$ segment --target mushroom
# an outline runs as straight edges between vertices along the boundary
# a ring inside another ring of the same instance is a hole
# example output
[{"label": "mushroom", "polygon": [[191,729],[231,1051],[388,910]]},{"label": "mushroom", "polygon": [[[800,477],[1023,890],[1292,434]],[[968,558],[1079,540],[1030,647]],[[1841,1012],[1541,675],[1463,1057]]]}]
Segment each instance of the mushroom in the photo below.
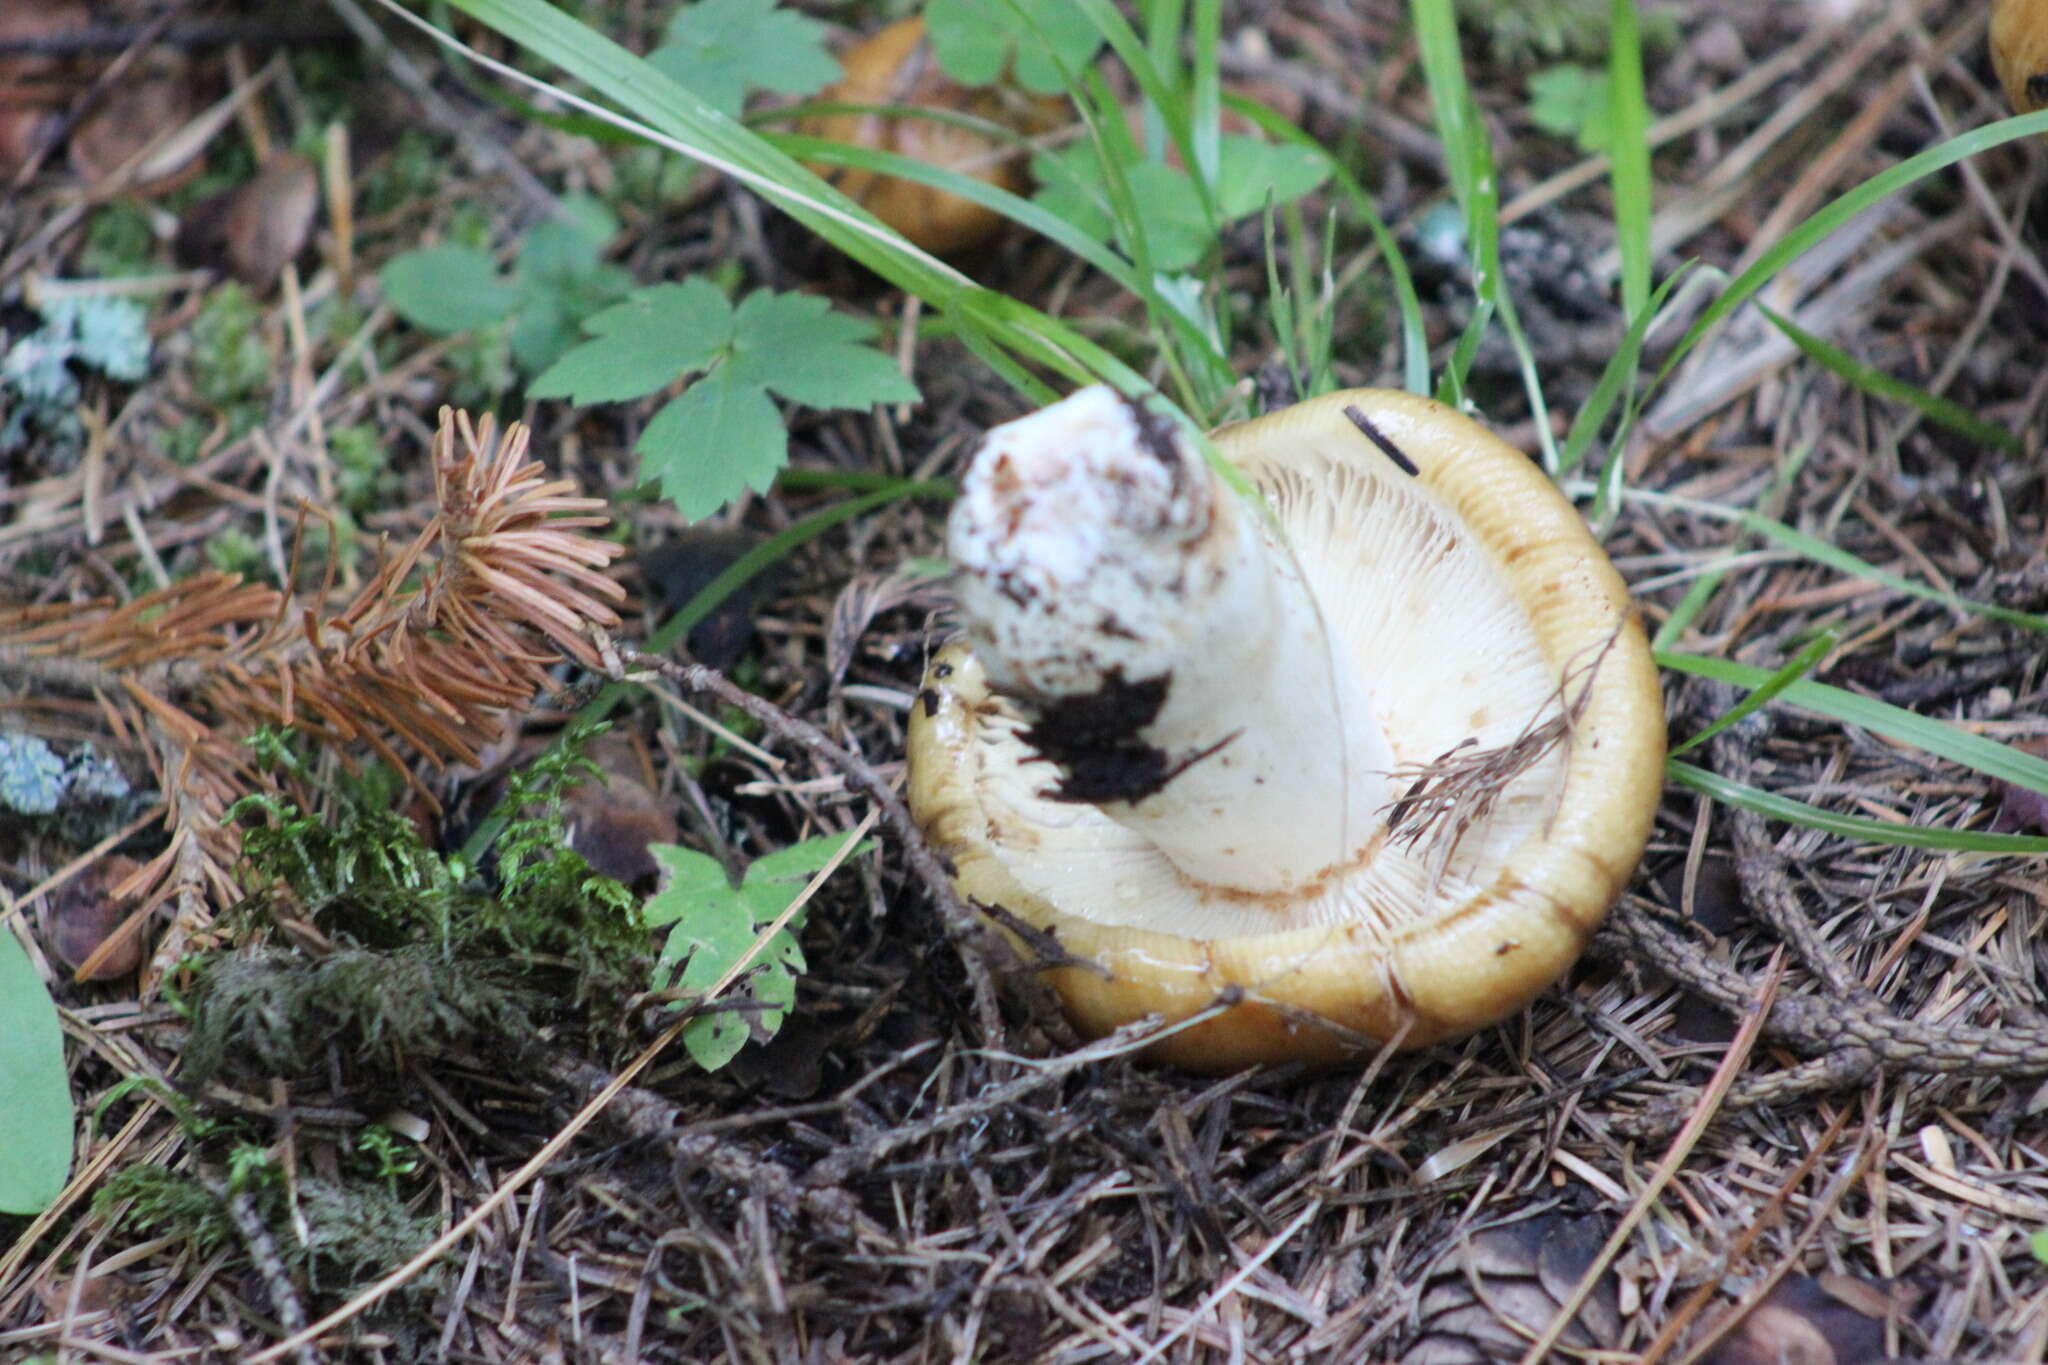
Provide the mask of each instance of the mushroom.
[{"label": "mushroom", "polygon": [[1995,69],[2015,111],[2022,114],[2048,108],[2048,0],[1995,0],[1989,26],[1989,45]]},{"label": "mushroom", "polygon": [[[1058,102],[996,87],[971,91],[949,78],[935,60],[921,17],[894,22],[846,51],[840,60],[845,76],[818,96],[820,102],[913,107],[973,116],[1028,133],[1042,132],[1058,124],[1062,107]],[[867,113],[833,113],[806,120],[800,130],[813,135],[903,155],[1019,194],[1027,188],[1021,151],[972,129],[935,119]],[[847,167],[828,173],[843,192],[920,248],[941,253],[961,252],[987,241],[1002,227],[1002,216],[979,204],[917,182]]]},{"label": "mushroom", "polygon": [[966,637],[936,651],[909,724],[910,804],[967,898],[989,910],[1040,958],[1076,1025],[1097,1034],[1152,1014],[1190,1023],[1152,1046],[1157,1059],[1205,1071],[1286,1060],[1335,1061],[1371,1043],[1413,1047],[1473,1031],[1517,1011],[1572,963],[1639,860],[1660,792],[1664,726],[1656,670],[1624,586],[1572,506],[1524,455],[1447,406],[1397,391],[1340,391],[1214,433],[1214,443],[1264,499],[1239,496],[1172,424],[1105,388],[1092,388],[986,434],[948,526]]}]

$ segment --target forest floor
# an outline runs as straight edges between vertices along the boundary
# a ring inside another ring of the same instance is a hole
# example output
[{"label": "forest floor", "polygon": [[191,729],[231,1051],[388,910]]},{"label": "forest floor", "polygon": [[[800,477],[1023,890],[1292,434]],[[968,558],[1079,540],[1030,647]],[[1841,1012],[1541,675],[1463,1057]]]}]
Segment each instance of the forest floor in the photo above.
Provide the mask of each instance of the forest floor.
[{"label": "forest floor", "polygon": [[[344,1306],[350,1314],[281,1358],[335,1361],[1479,1361],[1542,1358],[1829,1362],[2048,1359],[2048,864],[1765,821],[1669,784],[1642,867],[1582,963],[1524,1013],[1462,1041],[1335,1068],[1198,1077],[1144,1063],[1141,1032],[1078,1046],[1011,992],[992,1037],[968,968],[886,822],[808,906],[788,1019],[714,1072],[674,1046],[593,1105],[668,1023],[659,1005],[554,957],[481,1007],[460,999],[403,1041],[290,1018],[194,1072],[194,1020],[227,988],[207,954],[311,970],[346,938],[287,897],[186,927],[196,956],[80,983],[70,970],[106,933],[113,859],[165,848],[143,798],[107,825],[0,814],[0,876],[61,1012],[82,1137],[71,1185],[42,1219],[0,1217],[0,1360],[242,1361]],[[194,119],[189,179],[138,193],[85,131],[0,189],[0,326],[17,354],[59,298],[127,297],[146,308],[147,358],[73,353],[74,394],[35,415],[17,385],[0,472],[0,585],[36,604],[129,597],[208,569],[288,580],[299,503],[343,514],[356,534],[314,530],[301,588],[331,559],[345,589],[433,516],[432,415],[446,403],[524,420],[549,471],[610,502],[626,641],[642,639],[741,554],[868,489],[956,475],[974,438],[1027,406],[928,314],[730,181],[525,117],[381,10],[368,46],[343,3],[276,24],[259,7],[174,9],[168,30],[109,0],[90,16],[130,41],[39,68],[61,117],[170,76],[153,127]],[[1853,218],[1776,279],[1761,300],[1879,372],[1932,391],[2008,435],[2003,449],[1829,372],[1747,308],[1655,389],[1623,455],[1624,493],[1603,539],[1653,632],[1684,609],[1674,649],[1771,669],[1825,639],[1812,679],[2013,745],[2048,743],[2044,650],[2019,616],[2048,611],[2048,143],[1992,148]],[[877,324],[922,401],[792,416],[789,473],[696,526],[642,486],[632,448],[660,400],[583,406],[527,398],[505,326],[439,335],[404,323],[379,293],[388,261],[439,240],[512,253],[566,195],[611,215],[601,257],[640,285],[711,273],[728,286],[807,292]],[[1657,278],[1689,259],[1731,274],[1849,187],[2007,109],[1974,0],[1648,6]],[[893,782],[944,590],[919,566],[940,555],[946,504],[927,487],[804,535],[693,639],[698,655]],[[1560,434],[1622,338],[1607,179],[1573,139],[1569,90],[1597,77],[1603,45],[1518,17],[1558,6],[1473,5],[1464,51],[1498,163],[1504,263]],[[1439,363],[1470,315],[1469,282],[1439,230],[1447,176],[1407,15],[1393,0],[1258,0],[1224,7],[1222,74],[1342,154],[1403,242]],[[783,726],[697,696],[721,732],[641,695],[601,745],[613,787],[571,799],[586,844],[646,893],[649,833],[736,867],[858,823],[871,807],[853,770]],[[1780,701],[1687,756],[1728,780],[1890,825],[2048,834],[2042,798],[1877,734]],[[1136,323],[1118,285],[1015,227],[955,260],[975,280],[1108,336]],[[1381,269],[1363,268],[1335,301],[1333,373],[1344,385],[1399,385],[1401,341]],[[434,780],[443,850],[468,839],[492,782],[565,722],[559,696],[519,714],[483,765]],[[1245,377],[1274,359],[1257,216],[1224,233],[1219,277],[1246,301],[1230,353]],[[56,708],[17,691],[6,719],[71,753],[93,735],[141,793],[161,778],[88,699]],[[1532,455],[1538,436],[1513,352],[1490,339],[1472,368],[1476,412]],[[1674,742],[1728,709],[1735,690],[1672,670],[1665,691]],[[646,51],[667,7],[585,6],[620,43]],[[1824,563],[1741,514],[1793,528],[1882,572]],[[483,1205],[482,1220],[422,1267],[378,1282]],[[808,7],[871,29],[870,6]],[[509,58],[504,42],[464,20],[465,39]],[[1370,245],[1347,219],[1339,263]]]}]

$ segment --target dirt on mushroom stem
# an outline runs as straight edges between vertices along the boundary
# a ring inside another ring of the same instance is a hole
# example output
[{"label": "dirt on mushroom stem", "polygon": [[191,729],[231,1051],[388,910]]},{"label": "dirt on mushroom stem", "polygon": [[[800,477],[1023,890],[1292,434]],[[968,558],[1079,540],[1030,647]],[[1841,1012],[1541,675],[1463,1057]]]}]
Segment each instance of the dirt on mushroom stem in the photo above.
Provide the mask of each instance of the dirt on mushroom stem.
[{"label": "dirt on mushroom stem", "polygon": [[1192,882],[1254,896],[1298,894],[1363,856],[1380,827],[1393,755],[1355,668],[1330,641],[1318,606],[1269,520],[1226,488],[1196,452],[1111,389],[1094,388],[991,432],[966,479],[948,531],[964,614],[995,686],[1031,713],[1023,741],[1054,766],[1045,791],[1056,799],[1090,803],[1145,836]]}]

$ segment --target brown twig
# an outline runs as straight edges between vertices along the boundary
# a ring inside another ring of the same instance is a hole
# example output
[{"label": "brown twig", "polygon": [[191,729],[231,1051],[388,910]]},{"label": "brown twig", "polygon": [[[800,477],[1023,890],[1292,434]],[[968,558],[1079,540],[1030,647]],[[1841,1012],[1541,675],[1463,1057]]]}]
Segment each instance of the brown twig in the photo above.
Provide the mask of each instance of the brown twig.
[{"label": "brown twig", "polygon": [[[2048,1076],[2048,1028],[2025,1024],[1990,1027],[1949,1024],[1933,1026],[1898,1017],[1883,1005],[1812,994],[1787,994],[1776,1000],[1766,1021],[1767,1035],[1813,1057],[1805,1065],[1776,1075],[1746,1078],[1731,1091],[1725,1109],[1735,1110],[1859,1084],[1875,1073]],[[1715,960],[1705,948],[1666,923],[1656,907],[1633,896],[1624,898],[1593,945],[1601,955],[1653,968],[1714,1005],[1737,1014],[1754,994],[1754,981],[1739,970]],[[1667,1131],[1691,1109],[1690,1094],[1663,1097],[1637,1114],[1616,1121],[1632,1135],[1647,1136]]]},{"label": "brown twig", "polygon": [[[197,1178],[202,1187],[220,1203],[237,1232],[265,1288],[285,1336],[295,1336],[303,1330],[307,1321],[304,1307],[271,1234],[247,1190],[231,1190],[226,1183],[202,1172]],[[291,1353],[298,1365],[319,1365],[321,1359],[315,1344],[309,1341],[296,1346]]]}]

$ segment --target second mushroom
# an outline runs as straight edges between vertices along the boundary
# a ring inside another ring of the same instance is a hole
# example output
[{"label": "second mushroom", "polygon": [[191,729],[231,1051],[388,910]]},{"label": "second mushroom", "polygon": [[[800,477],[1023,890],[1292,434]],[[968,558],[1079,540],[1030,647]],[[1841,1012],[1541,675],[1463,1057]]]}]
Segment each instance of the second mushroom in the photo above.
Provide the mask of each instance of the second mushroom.
[{"label": "second mushroom", "polygon": [[976,453],[948,528],[965,636],[935,653],[910,727],[911,803],[964,893],[1029,938],[1078,1026],[1097,1034],[1149,1015],[1193,1022],[1154,1045],[1159,1058],[1208,1071],[1296,1058],[1327,1062],[1374,1043],[1416,1046],[1478,1029],[1521,1008],[1572,962],[1639,860],[1659,793],[1664,730],[1655,668],[1623,585],[1570,503],[1525,456],[1450,408],[1400,392],[1334,393],[1213,435],[1264,502],[1233,491],[1169,421],[1101,387],[990,432]]}]

